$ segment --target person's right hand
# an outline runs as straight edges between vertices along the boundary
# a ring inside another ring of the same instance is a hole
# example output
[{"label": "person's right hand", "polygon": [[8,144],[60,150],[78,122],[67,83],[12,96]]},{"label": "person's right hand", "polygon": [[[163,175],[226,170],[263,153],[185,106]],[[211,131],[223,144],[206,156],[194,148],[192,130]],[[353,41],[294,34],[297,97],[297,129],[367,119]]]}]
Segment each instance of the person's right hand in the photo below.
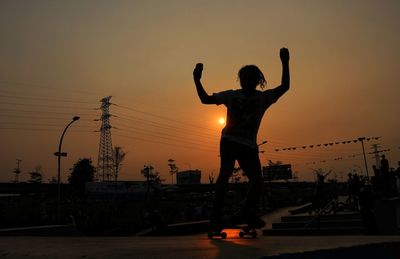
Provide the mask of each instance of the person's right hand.
[{"label": "person's right hand", "polygon": [[195,68],[193,72],[193,75],[194,79],[198,79],[197,80],[201,79],[202,75],[203,68],[203,64],[201,63],[197,63]]},{"label": "person's right hand", "polygon": [[287,63],[289,60],[289,50],[286,48],[281,48],[280,51],[280,58],[282,62],[283,63]]}]

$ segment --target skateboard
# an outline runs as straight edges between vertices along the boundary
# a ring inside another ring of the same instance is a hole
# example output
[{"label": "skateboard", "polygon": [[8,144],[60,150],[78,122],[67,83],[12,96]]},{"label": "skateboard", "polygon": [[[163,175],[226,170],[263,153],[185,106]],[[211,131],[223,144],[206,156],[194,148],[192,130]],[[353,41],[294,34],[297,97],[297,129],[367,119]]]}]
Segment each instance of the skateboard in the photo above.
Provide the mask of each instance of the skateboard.
[{"label": "skateboard", "polygon": [[249,237],[251,238],[255,238],[257,237],[257,233],[256,229],[251,227],[246,224],[240,224],[238,225],[227,225],[220,231],[209,231],[208,233],[208,237],[209,239],[213,239],[216,237],[218,237],[222,239],[226,239],[228,235],[227,234],[226,230],[233,229],[238,229],[240,230],[239,235],[240,238],[245,238]]}]

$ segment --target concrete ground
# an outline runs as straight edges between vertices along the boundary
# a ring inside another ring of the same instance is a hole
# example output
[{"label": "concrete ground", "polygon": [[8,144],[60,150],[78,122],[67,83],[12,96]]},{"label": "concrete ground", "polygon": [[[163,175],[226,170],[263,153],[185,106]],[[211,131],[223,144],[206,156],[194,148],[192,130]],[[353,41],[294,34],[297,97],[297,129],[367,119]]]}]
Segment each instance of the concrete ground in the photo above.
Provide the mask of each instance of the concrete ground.
[{"label": "concrete ground", "polygon": [[[116,237],[49,236],[45,237],[37,236],[0,236],[0,258],[175,258],[291,258],[322,258],[326,259],[335,258],[343,259],[348,258],[381,258],[385,259],[400,258],[400,236],[262,236],[261,230],[257,239],[243,239],[237,238],[237,232],[228,232],[228,239],[222,240],[208,240],[206,233],[186,236],[162,237],[140,237],[136,236]],[[277,220],[286,210],[282,210],[269,215],[267,219],[269,223]]]},{"label": "concrete ground", "polygon": [[[201,235],[170,237],[30,237],[26,236],[14,237],[0,237],[0,258],[259,258],[265,256],[269,256],[327,249],[337,249],[343,247],[353,247],[363,245],[379,244],[395,242],[396,246],[400,248],[400,236],[326,236],[322,237],[316,236],[309,237],[261,236],[255,239],[240,239],[210,240],[203,234]],[[368,247],[361,247],[359,252],[365,254]],[[399,258],[383,256],[381,258]],[[378,258],[380,257],[366,257],[361,258]]]}]

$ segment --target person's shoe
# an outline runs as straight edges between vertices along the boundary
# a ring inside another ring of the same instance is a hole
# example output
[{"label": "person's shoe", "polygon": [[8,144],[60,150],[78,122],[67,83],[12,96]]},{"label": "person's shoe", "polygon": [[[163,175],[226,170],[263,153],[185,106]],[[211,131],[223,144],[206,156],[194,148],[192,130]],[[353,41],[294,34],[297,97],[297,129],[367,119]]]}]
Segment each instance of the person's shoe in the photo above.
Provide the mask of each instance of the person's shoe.
[{"label": "person's shoe", "polygon": [[223,228],[222,224],[219,224],[210,222],[209,227],[209,232],[215,233],[214,234],[214,235],[218,235],[223,229]]},{"label": "person's shoe", "polygon": [[213,232],[221,232],[223,229],[222,218],[220,217],[214,217],[210,219],[209,226],[209,230]]}]

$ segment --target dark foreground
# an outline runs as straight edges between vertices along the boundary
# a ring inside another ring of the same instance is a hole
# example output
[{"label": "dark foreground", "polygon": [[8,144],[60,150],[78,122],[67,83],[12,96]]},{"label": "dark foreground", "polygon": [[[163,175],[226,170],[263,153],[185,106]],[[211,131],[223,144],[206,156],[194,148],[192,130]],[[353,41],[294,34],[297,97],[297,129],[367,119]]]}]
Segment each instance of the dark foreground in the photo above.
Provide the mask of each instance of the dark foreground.
[{"label": "dark foreground", "polygon": [[[209,240],[206,233],[182,236],[143,237],[139,236],[113,237],[58,236],[0,236],[0,258],[286,258],[318,258],[329,259],[338,258],[342,259],[349,258],[360,258],[367,259],[371,258],[388,259],[400,258],[400,236],[396,235],[390,236],[342,235],[334,236],[263,236],[261,231],[256,239],[238,239],[238,233],[232,230],[228,235],[228,239],[222,240]],[[271,223],[276,221],[283,215],[287,213],[287,209],[282,209],[268,215],[264,218],[267,222],[267,228],[271,227]]]},{"label": "dark foreground", "polygon": [[274,236],[270,237],[262,236],[255,239],[241,239],[209,240],[203,233],[202,235],[171,237],[25,237],[0,237],[0,258],[259,258],[273,256],[273,258],[376,258],[400,258],[400,237],[396,236],[328,236],[296,237]]}]

